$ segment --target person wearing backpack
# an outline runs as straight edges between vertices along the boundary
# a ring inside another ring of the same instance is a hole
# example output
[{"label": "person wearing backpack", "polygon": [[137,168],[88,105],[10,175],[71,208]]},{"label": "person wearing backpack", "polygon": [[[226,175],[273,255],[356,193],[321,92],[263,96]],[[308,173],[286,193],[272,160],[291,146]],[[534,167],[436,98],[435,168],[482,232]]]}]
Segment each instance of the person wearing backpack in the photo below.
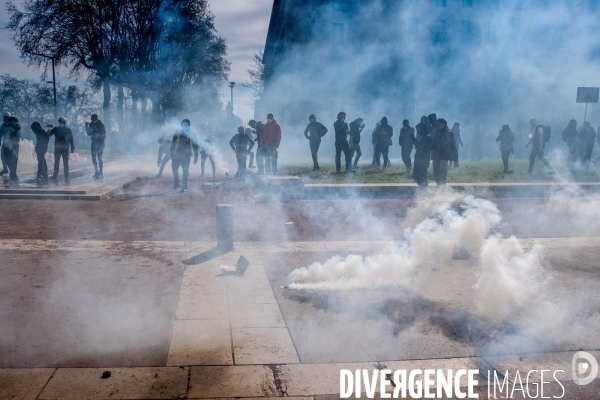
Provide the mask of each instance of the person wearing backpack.
[{"label": "person wearing backpack", "polygon": [[530,155],[530,163],[528,171],[523,173],[524,174],[532,175],[536,158],[539,158],[545,165],[551,175],[555,173],[553,168],[544,156],[545,143],[549,141],[551,132],[550,127],[544,126],[535,117],[530,120],[530,137],[526,147],[527,149],[531,143],[532,147]]}]

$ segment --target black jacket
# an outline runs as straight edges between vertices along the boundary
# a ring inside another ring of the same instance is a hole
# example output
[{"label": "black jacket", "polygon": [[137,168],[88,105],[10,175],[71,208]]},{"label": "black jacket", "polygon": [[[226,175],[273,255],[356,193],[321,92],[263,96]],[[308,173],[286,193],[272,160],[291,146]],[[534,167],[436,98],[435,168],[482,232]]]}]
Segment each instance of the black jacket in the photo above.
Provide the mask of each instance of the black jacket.
[{"label": "black jacket", "polygon": [[104,124],[99,120],[95,122],[91,122],[87,128],[86,127],[86,132],[88,136],[90,136],[93,143],[104,143],[106,136],[106,132]]},{"label": "black jacket", "polygon": [[566,142],[570,150],[573,146],[575,146],[576,145],[578,133],[576,128],[575,125],[570,124],[563,130],[562,135],[562,140]]},{"label": "black jacket", "polygon": [[259,122],[256,123],[255,130],[257,137],[255,140],[256,143],[257,141],[258,147],[261,147],[263,145],[262,140],[262,133],[264,125],[263,123],[259,121]]},{"label": "black jacket", "polygon": [[54,146],[56,150],[68,150],[70,146],[71,151],[74,151],[74,144],[73,137],[71,129],[65,126],[59,126],[53,128],[49,134],[54,135],[55,139]]},{"label": "black jacket", "polygon": [[414,163],[422,165],[424,164],[429,165],[431,158],[431,153],[433,145],[432,139],[430,135],[419,135],[418,140],[413,133],[409,136],[416,149]]},{"label": "black jacket", "polygon": [[440,130],[435,130],[432,136],[433,145],[432,149],[431,160],[439,160],[458,161],[458,153],[453,133],[448,129],[447,128]]},{"label": "black jacket", "polygon": [[336,143],[341,142],[347,142],[348,140],[349,127],[347,123],[340,120],[339,120],[334,123],[335,137],[335,141]]},{"label": "black jacket", "polygon": [[51,133],[44,129],[39,125],[32,124],[31,128],[36,137],[35,152],[38,153],[46,153],[48,149]]},{"label": "black jacket", "polygon": [[198,148],[199,148],[195,134],[191,132],[187,133],[181,130],[177,130],[172,139],[170,151],[172,158],[185,159],[194,156],[194,162],[196,162],[198,158]]},{"label": "black jacket", "polygon": [[360,120],[355,120],[349,124],[350,133],[350,137],[352,137],[353,144],[360,144],[362,128],[362,123],[357,122]]},{"label": "black jacket", "polygon": [[412,149],[413,147],[413,143],[411,139],[411,135],[413,135],[414,137],[415,129],[412,127],[404,127],[404,125],[400,132],[399,137],[399,144],[404,150],[404,148],[408,148]]},{"label": "black jacket", "polygon": [[389,124],[383,125],[385,124],[380,124],[375,133],[376,140],[377,145],[384,146],[391,146],[392,144],[393,128]]},{"label": "black jacket", "polygon": [[305,137],[310,140],[311,143],[320,143],[322,137],[329,131],[324,125],[319,122],[315,121],[308,124],[304,132]]},{"label": "black jacket", "polygon": [[245,153],[249,151],[253,148],[254,144],[253,140],[247,135],[243,133],[242,134],[238,133],[233,136],[229,143],[231,147],[236,153],[241,152]]}]

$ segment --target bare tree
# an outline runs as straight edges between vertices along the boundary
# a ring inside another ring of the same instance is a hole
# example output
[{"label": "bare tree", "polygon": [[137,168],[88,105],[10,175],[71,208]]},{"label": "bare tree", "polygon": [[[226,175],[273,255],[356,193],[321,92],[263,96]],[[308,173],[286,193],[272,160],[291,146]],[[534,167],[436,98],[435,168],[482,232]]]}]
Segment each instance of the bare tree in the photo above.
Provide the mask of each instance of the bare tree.
[{"label": "bare tree", "polygon": [[263,61],[263,49],[261,48],[258,53],[255,53],[253,62],[251,66],[247,71],[250,80],[243,83],[243,87],[247,88],[250,93],[253,100],[252,105],[261,98],[264,91],[264,77],[265,65]]}]

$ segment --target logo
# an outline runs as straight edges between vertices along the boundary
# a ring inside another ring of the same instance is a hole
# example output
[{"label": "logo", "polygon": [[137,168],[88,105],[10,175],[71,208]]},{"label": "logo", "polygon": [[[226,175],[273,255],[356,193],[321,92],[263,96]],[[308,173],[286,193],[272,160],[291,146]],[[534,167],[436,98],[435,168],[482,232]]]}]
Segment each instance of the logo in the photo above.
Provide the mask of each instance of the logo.
[{"label": "logo", "polygon": [[[598,364],[596,360],[589,352],[580,351],[575,353],[572,360],[572,377],[574,383],[581,386],[586,385],[590,383],[595,379],[598,374]],[[584,377],[580,377],[585,374],[588,373]]]}]

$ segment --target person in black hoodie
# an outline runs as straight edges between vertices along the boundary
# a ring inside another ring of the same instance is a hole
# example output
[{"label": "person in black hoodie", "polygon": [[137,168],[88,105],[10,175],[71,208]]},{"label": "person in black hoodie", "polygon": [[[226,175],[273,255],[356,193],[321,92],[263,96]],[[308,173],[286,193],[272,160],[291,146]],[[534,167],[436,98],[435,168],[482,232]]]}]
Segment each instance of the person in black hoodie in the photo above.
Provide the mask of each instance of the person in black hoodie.
[{"label": "person in black hoodie", "polygon": [[508,173],[508,167],[509,157],[510,153],[514,153],[514,149],[513,144],[515,137],[508,124],[505,124],[499,132],[496,142],[500,142],[500,148],[504,169],[504,173]]},{"label": "person in black hoodie", "polygon": [[458,152],[456,146],[456,142],[453,133],[448,129],[447,122],[444,118],[439,118],[436,123],[436,129],[433,134],[432,137],[433,144],[431,158],[433,162],[433,172],[434,178],[438,186],[445,186],[448,169],[448,161],[454,161],[454,167],[459,167],[458,156]]},{"label": "person in black hoodie", "polygon": [[2,149],[8,169],[11,183],[18,184],[17,169],[19,152],[20,142],[21,127],[16,117],[13,116],[8,118],[8,129],[5,129],[2,140]]},{"label": "person in black hoodie", "polygon": [[579,151],[577,144],[578,133],[577,126],[577,121],[574,119],[572,119],[562,133],[562,140],[566,142],[568,148],[569,154],[567,162],[567,167],[572,167],[576,161],[578,157]]},{"label": "person in black hoodie", "polygon": [[31,129],[36,137],[35,151],[37,158],[38,164],[37,177],[37,181],[41,183],[48,181],[48,169],[45,157],[48,148],[50,137],[50,132],[42,128],[40,122],[32,122]]},{"label": "person in black hoodie", "polygon": [[433,144],[432,139],[428,132],[427,125],[427,118],[423,116],[420,123],[416,125],[417,137],[412,132],[410,138],[416,148],[416,151],[414,161],[413,175],[412,176],[416,183],[422,188],[428,187],[428,180],[427,173],[429,165],[431,161],[431,153]]},{"label": "person in black hoodie", "polygon": [[350,139],[351,157],[354,157],[354,154],[356,154],[353,165],[353,170],[359,169],[358,164],[357,166],[359,160],[362,155],[360,144],[361,138],[361,133],[365,126],[362,118],[358,118],[349,124],[350,132]]},{"label": "person in black hoodie", "polygon": [[190,122],[188,119],[184,119],[181,124],[181,129],[176,131],[172,139],[170,151],[172,160],[172,170],[174,178],[174,184],[173,191],[180,187],[179,182],[179,167],[182,168],[183,175],[182,188],[181,192],[186,192],[187,188],[189,173],[189,167],[191,160],[193,154],[194,162],[192,163],[196,164],[198,160],[198,151],[199,147],[197,141],[196,135],[190,130]]},{"label": "person in black hoodie", "polygon": [[427,126],[429,134],[432,135],[436,128],[437,115],[434,112],[427,117]]},{"label": "person in black hoodie", "polygon": [[408,175],[411,174],[412,170],[411,154],[413,149],[413,143],[410,136],[414,136],[415,130],[414,128],[410,127],[409,121],[405,119],[403,122],[403,126],[399,134],[399,144],[401,148],[402,159],[405,165],[407,170],[406,174]]},{"label": "person in black hoodie", "polygon": [[69,183],[69,148],[71,149],[71,153],[75,153],[73,135],[71,129],[66,126],[66,120],[62,117],[58,119],[59,126],[52,129],[50,134],[55,136],[54,151],[54,169],[52,177],[50,179],[57,181],[61,157],[63,160],[63,165],[65,180],[65,182]]},{"label": "person in black hoodie", "polygon": [[246,177],[246,164],[248,156],[248,152],[253,148],[254,142],[251,137],[246,134],[243,127],[239,127],[237,134],[233,136],[229,143],[236,155],[236,159],[238,164],[238,170],[237,168],[236,178],[243,179]]},{"label": "person in black hoodie", "polygon": [[380,124],[375,133],[375,136],[377,140],[376,155],[376,160],[379,167],[379,156],[383,154],[383,170],[390,166],[389,153],[389,148],[392,144],[393,129],[388,123],[387,117],[383,117]]},{"label": "person in black hoodie", "polygon": [[304,136],[309,140],[310,148],[311,153],[313,161],[313,172],[320,169],[318,161],[318,151],[321,143],[321,139],[329,130],[322,124],[316,120],[316,116],[311,114],[309,117],[309,123],[306,128],[304,132]]},{"label": "person in black hoodie", "polygon": [[346,114],[344,111],[337,114],[337,120],[334,124],[335,138],[335,148],[336,152],[335,157],[336,171],[339,175],[341,172],[341,153],[343,152],[345,157],[346,167],[345,173],[353,172],[351,167],[352,157],[348,140],[349,128],[348,124],[345,122]]}]

